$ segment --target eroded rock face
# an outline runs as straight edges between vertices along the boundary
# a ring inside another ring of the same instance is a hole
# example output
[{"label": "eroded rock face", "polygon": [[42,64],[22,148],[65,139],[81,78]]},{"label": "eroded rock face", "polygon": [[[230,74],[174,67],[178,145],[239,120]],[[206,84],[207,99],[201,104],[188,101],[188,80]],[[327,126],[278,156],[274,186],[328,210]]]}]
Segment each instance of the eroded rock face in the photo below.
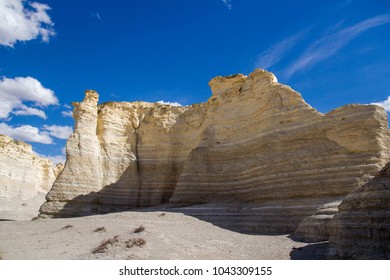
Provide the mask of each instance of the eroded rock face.
[{"label": "eroded rock face", "polygon": [[330,224],[330,242],[336,249],[338,254],[341,258],[364,259],[390,259],[390,162],[374,178],[360,188],[347,195],[338,208],[339,212],[335,215]]},{"label": "eroded rock face", "polygon": [[54,166],[52,162],[48,159],[42,158],[34,154],[30,145],[21,141],[18,141],[4,135],[0,135],[0,219],[27,219],[36,216],[40,205],[45,201],[44,197],[51,188],[53,183],[56,178],[56,172],[60,172],[61,166]]},{"label": "eroded rock face", "polygon": [[30,145],[21,141],[14,140],[8,136],[0,135],[0,197],[9,199],[18,198],[25,200],[30,199],[40,193],[46,194],[51,188],[56,176],[55,176],[53,163],[48,159],[42,158],[34,154]]},{"label": "eroded rock face", "polygon": [[98,104],[96,92],[87,91],[83,102],[74,104],[75,131],[67,142],[67,164],[47,197],[48,201],[41,207],[41,217],[55,217],[107,212],[169,203],[194,215],[206,217],[212,222],[228,227],[267,233],[290,233],[297,228],[301,221],[325,205],[336,201],[371,178],[389,158],[387,115],[382,108],[375,106],[351,105],[342,107],[323,115],[305,103],[300,95],[287,86],[277,83],[275,76],[259,68],[248,76],[240,75],[213,78],[209,84],[213,93],[207,103],[184,107],[179,107],[143,102],[127,102]]}]

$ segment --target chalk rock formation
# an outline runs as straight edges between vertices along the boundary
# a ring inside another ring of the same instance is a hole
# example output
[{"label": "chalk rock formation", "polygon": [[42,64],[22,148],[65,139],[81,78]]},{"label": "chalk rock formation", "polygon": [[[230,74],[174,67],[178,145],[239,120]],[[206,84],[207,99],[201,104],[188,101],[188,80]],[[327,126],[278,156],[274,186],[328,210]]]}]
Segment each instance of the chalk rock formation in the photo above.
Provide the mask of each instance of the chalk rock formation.
[{"label": "chalk rock formation", "polygon": [[42,193],[46,194],[50,189],[56,177],[53,164],[49,159],[42,158],[34,154],[30,145],[21,141],[14,140],[8,136],[0,135],[0,197],[9,199],[18,198],[26,200],[35,197],[38,193]]},{"label": "chalk rock formation", "polygon": [[316,242],[325,241],[329,240],[329,224],[333,217],[338,211],[338,206],[341,202],[342,197],[337,201],[335,196],[335,200],[329,203],[325,204],[321,206],[316,210],[314,214],[307,217],[300,223],[293,236],[295,238],[301,241],[306,242]]},{"label": "chalk rock formation", "polygon": [[153,103],[137,102],[106,103],[98,105],[98,94],[88,90],[83,102],[74,104],[75,131],[68,140],[66,166],[47,196],[47,201],[41,208],[41,217],[56,217],[99,213],[168,203],[197,216],[207,217],[210,221],[227,227],[259,232],[291,232],[296,229],[301,221],[326,204],[338,201],[348,193],[370,179],[389,159],[387,116],[382,108],[375,106],[351,105],[342,107],[323,115],[305,103],[299,93],[284,85],[277,83],[275,76],[259,68],[248,76],[240,75],[214,78],[209,82],[213,94],[207,103],[183,107],[175,107]]},{"label": "chalk rock formation", "polygon": [[30,145],[21,141],[14,140],[8,136],[0,135],[0,219],[28,219],[37,215],[39,207],[45,200],[44,197],[51,188],[53,183],[56,178],[56,172],[60,172],[61,165],[53,166],[52,162],[48,159],[42,158],[34,154]]},{"label": "chalk rock formation", "polygon": [[339,256],[343,258],[362,259],[390,259],[390,162],[374,178],[360,188],[347,195],[338,208],[339,212],[335,215],[330,224],[330,242],[336,249]]}]

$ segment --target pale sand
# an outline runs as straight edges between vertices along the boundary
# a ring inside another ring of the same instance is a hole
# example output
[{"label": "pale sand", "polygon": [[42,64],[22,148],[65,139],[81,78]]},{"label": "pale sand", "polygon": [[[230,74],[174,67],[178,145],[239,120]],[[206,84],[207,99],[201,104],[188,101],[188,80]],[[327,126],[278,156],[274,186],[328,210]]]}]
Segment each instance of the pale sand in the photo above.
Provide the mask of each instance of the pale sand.
[{"label": "pale sand", "polygon": [[[221,228],[212,224],[184,214],[158,211],[151,212],[126,212],[77,218],[55,219],[41,219],[30,221],[0,221],[0,255],[2,259],[15,259],[19,260],[42,259],[134,259],[140,260],[149,259],[265,259],[318,258],[324,252],[323,248],[312,250],[314,245],[293,241],[286,235],[248,235]],[[117,242],[109,246],[103,253],[91,253],[105,240],[113,238],[118,235]],[[125,242],[133,238],[141,238],[147,242],[142,247],[134,246],[128,249]],[[132,232],[141,225],[146,229],[138,234]],[[105,228],[98,232],[94,232],[99,228]]]},{"label": "pale sand", "polygon": [[40,193],[33,198],[28,200],[23,200],[19,198],[11,198],[13,199],[8,198],[0,197],[0,220],[30,220],[38,215],[40,206],[46,201],[44,194]]}]

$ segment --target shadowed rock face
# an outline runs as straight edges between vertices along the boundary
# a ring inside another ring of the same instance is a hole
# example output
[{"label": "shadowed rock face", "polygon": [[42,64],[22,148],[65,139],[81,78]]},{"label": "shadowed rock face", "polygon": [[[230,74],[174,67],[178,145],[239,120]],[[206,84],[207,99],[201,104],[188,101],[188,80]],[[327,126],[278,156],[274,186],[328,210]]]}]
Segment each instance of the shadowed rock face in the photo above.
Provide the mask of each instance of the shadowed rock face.
[{"label": "shadowed rock face", "polygon": [[[214,78],[209,82],[213,96],[205,103],[191,106],[179,107],[143,102],[111,102],[99,105],[97,92],[87,91],[83,102],[74,104],[75,131],[67,141],[67,160],[64,170],[47,196],[47,201],[41,208],[41,217],[54,217],[84,215],[159,205],[166,203],[222,226],[249,232],[278,233],[292,233],[303,219],[321,209],[326,205],[331,205],[368,180],[380,169],[389,158],[387,113],[381,108],[376,106],[350,105],[339,108],[323,115],[305,103],[300,94],[285,85],[279,84],[271,73],[258,69],[248,76],[238,75]],[[332,216],[335,212],[329,211],[323,214]]]},{"label": "shadowed rock face", "polygon": [[390,259],[390,162],[374,178],[360,188],[347,195],[338,208],[339,212],[335,215],[330,224],[330,242],[336,249],[339,256],[343,258],[364,259]]}]

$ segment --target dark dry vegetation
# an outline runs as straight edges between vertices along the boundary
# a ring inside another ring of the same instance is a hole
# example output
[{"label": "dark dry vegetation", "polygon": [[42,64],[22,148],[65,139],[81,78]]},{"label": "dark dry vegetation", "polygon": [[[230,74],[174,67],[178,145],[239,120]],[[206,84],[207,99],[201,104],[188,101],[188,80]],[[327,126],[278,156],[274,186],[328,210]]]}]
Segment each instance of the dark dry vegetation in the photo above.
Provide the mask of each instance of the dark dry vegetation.
[{"label": "dark dry vegetation", "polygon": [[99,227],[95,229],[94,232],[98,233],[99,232],[106,232],[106,231],[105,227]]},{"label": "dark dry vegetation", "polygon": [[119,241],[118,236],[113,236],[115,237],[105,240],[103,240],[98,247],[97,247],[91,252],[94,253],[101,253],[105,252],[108,248],[109,247],[113,245]]},{"label": "dark dry vegetation", "polygon": [[133,246],[142,247],[146,244],[146,241],[142,238],[132,238],[125,242],[126,243],[126,247],[128,248],[132,248]]},{"label": "dark dry vegetation", "polygon": [[72,225],[68,225],[64,226],[61,230],[65,230],[70,228],[74,228],[73,227]]},{"label": "dark dry vegetation", "polygon": [[142,226],[137,227],[139,228],[134,229],[133,233],[139,233],[144,231],[145,229],[145,227],[141,225]]}]

